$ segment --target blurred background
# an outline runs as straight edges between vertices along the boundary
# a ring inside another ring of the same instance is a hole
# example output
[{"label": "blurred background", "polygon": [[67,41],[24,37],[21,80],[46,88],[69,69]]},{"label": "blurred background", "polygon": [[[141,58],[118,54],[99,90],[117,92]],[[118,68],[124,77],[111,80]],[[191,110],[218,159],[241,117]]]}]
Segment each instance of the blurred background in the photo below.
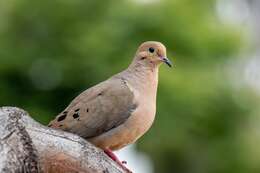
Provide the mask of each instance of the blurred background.
[{"label": "blurred background", "polygon": [[0,0],[0,105],[21,107],[30,113],[37,121],[46,124],[69,104],[72,99],[84,90],[120,71],[127,67],[140,43],[149,40],[162,41],[168,49],[168,57],[176,64],[176,68],[172,69],[162,66],[160,72],[157,106],[157,116],[154,124],[150,131],[133,146],[128,149],[124,158],[136,173],[232,173],[260,173],[260,151],[259,147],[260,137],[260,41],[260,1],[256,0],[125,0],[118,1],[114,0],[99,1],[91,0],[47,0],[41,1],[19,0]]}]

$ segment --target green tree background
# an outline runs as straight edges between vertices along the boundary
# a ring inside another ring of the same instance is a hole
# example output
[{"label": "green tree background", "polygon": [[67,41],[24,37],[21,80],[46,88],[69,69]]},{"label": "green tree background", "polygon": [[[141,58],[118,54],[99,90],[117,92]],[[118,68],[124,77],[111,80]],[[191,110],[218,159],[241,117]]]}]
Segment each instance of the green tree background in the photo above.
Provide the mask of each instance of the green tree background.
[{"label": "green tree background", "polygon": [[257,116],[256,107],[259,102],[255,93],[245,88],[234,90],[227,74],[227,63],[241,53],[247,45],[246,35],[241,28],[221,23],[215,13],[215,0],[166,0],[150,3],[139,3],[129,0],[118,1],[114,0],[101,1],[87,0],[50,0],[40,1],[18,0],[0,1],[0,105],[17,106],[27,110],[34,118],[42,123],[46,124],[58,113],[63,110],[74,97],[84,90],[122,70],[130,63],[138,45],[143,41],[154,40],[163,42],[168,47],[168,57],[177,64],[175,69],[169,69],[165,66],[161,66],[160,75],[156,120],[152,128],[138,143],[138,148],[148,154],[152,159],[155,166],[155,172],[162,173],[176,172],[181,173],[255,173],[260,172],[260,153],[255,153],[254,146],[248,139],[254,137],[248,129],[252,117]]}]

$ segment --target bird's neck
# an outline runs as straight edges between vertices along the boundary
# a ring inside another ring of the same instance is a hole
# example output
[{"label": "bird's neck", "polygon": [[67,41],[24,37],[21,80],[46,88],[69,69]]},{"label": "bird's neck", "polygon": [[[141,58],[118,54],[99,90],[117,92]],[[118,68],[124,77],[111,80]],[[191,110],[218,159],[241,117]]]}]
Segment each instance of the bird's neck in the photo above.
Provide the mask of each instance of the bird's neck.
[{"label": "bird's neck", "polygon": [[148,84],[152,84],[149,82],[156,82],[157,85],[158,79],[158,66],[156,65],[143,66],[142,64],[135,63],[130,65],[127,70],[131,76],[135,79],[139,81],[137,82],[142,82]]},{"label": "bird's neck", "polygon": [[158,67],[157,65],[151,66],[144,66],[143,64],[133,63],[124,71],[126,72],[124,76],[125,76],[132,87],[143,93],[139,93],[142,94],[150,95],[151,99],[156,99],[157,88],[158,82]]}]

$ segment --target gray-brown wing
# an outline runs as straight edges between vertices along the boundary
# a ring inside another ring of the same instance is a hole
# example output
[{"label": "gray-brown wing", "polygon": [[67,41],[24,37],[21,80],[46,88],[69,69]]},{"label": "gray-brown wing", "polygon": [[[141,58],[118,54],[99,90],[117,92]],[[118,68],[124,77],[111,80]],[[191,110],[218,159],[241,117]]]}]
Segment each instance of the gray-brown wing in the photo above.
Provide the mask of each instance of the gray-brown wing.
[{"label": "gray-brown wing", "polygon": [[55,120],[51,122],[52,127],[60,128],[67,131],[78,134],[80,136],[87,138],[97,136],[111,129],[116,127],[125,122],[137,106],[134,102],[134,95],[124,80],[120,78],[113,78],[89,89],[84,92],[72,101],[72,103],[66,108],[64,112],[57,116]]}]

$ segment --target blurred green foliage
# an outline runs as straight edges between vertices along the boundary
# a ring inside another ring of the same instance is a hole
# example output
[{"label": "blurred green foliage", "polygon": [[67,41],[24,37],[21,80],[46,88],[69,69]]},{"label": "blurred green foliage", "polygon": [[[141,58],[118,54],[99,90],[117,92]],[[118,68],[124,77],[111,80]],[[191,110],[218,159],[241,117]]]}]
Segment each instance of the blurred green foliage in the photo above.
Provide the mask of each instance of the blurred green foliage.
[{"label": "blurred green foliage", "polygon": [[251,143],[245,142],[247,134],[246,129],[256,105],[256,95],[244,89],[237,91],[233,90],[226,71],[226,63],[240,52],[244,44],[243,32],[238,28],[221,23],[218,19],[215,12],[215,0],[164,0],[145,3],[129,0],[118,1],[112,0],[103,1],[85,0],[50,0],[40,1],[18,0],[0,1],[0,105],[18,106],[26,110],[39,121],[45,124],[68,105],[70,101],[82,91],[124,69],[130,63],[138,45],[143,41],[154,40],[163,42],[168,47],[168,55],[175,63],[177,68],[170,70],[163,66],[161,67],[158,97],[157,117],[153,127],[138,143],[139,149],[145,151],[153,159],[156,173],[228,173],[232,172],[241,173],[260,172],[260,167],[255,159],[255,164],[249,160],[251,154],[247,150]]}]

